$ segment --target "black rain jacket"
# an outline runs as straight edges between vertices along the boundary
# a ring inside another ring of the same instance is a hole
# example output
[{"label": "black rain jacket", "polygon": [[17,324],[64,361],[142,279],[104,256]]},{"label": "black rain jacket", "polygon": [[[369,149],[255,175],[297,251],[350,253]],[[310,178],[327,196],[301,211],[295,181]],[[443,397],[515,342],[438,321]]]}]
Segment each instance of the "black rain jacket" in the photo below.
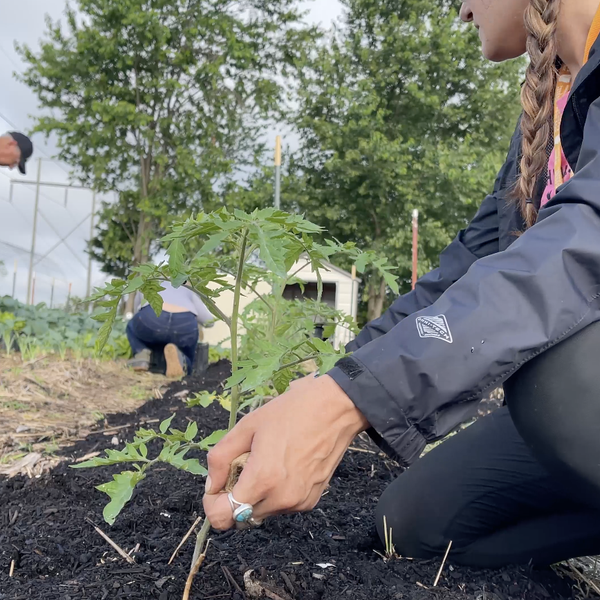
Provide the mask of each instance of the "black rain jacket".
[{"label": "black rain jacket", "polygon": [[575,174],[540,211],[537,223],[518,238],[514,232],[523,231],[525,225],[509,192],[517,178],[521,144],[519,126],[513,137],[507,159],[497,178],[492,194],[486,197],[473,220],[440,255],[440,266],[419,280],[414,291],[400,297],[382,317],[368,324],[347,348],[354,353],[341,361],[329,373],[366,417],[371,425],[370,435],[389,454],[406,466],[418,458],[426,444],[442,438],[473,415],[482,395],[503,383],[529,360],[600,319],[600,38],[594,45],[588,61],[576,78],[562,121],[561,132],[564,152]]}]

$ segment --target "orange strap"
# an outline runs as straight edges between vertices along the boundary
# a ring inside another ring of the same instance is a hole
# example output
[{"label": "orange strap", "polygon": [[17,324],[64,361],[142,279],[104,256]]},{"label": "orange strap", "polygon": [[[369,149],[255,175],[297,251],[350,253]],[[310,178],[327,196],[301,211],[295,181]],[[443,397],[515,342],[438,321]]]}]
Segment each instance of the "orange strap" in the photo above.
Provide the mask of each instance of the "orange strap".
[{"label": "orange strap", "polygon": [[593,45],[600,35],[600,6],[595,16],[590,30],[588,36],[585,49],[584,59],[584,63],[588,62],[590,52]]},{"label": "orange strap", "polygon": [[[572,84],[572,79],[569,71],[567,67],[563,66],[559,73],[555,94],[554,119],[554,126],[555,138],[554,142],[555,150],[555,165],[554,169],[555,181],[555,190],[563,184],[562,165],[562,146],[560,138],[560,131],[562,116],[558,107],[558,101],[566,94],[570,92]],[[597,11],[590,29],[586,43],[584,57],[584,64],[588,61],[590,52],[592,47],[600,35],[600,6]]]}]

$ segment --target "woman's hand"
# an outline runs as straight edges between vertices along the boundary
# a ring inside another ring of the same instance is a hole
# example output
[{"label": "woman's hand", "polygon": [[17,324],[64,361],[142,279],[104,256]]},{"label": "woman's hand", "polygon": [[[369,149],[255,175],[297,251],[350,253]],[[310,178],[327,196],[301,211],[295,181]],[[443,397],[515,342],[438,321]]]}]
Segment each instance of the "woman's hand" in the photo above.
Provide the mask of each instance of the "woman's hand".
[{"label": "woman's hand", "polygon": [[209,473],[203,502],[207,517],[216,529],[226,529],[233,526],[232,510],[224,490],[232,461],[246,452],[252,453],[232,493],[236,501],[254,505],[254,518],[260,519],[277,514],[310,510],[315,507],[345,452],[356,435],[368,427],[368,422],[334,380],[326,375],[318,378],[309,376],[294,383],[288,391],[261,408],[244,417],[208,454]]}]

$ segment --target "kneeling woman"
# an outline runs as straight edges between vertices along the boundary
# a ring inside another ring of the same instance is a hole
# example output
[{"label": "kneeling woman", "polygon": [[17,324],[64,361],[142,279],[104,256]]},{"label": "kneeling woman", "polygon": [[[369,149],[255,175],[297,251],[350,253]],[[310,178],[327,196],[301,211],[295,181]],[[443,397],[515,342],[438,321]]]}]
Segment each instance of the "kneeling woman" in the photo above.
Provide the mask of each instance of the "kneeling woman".
[{"label": "kneeling woman", "polygon": [[[464,564],[490,567],[513,563],[550,563],[579,555],[600,554],[600,242],[600,0],[464,0],[460,16],[477,27],[485,56],[496,61],[511,59],[528,51],[531,61],[522,91],[523,113],[492,194],[486,197],[472,222],[441,255],[440,267],[422,278],[414,291],[398,299],[383,317],[367,325],[349,348],[353,353],[325,376],[298,381],[287,393],[244,418],[209,454],[209,478],[204,502],[207,515],[217,528],[232,527],[232,505],[222,491],[232,459],[251,451],[249,462],[232,494],[236,502],[251,504],[255,520],[279,513],[313,509],[354,436],[363,429],[408,468],[383,495],[375,518],[381,534],[385,515],[397,551],[408,557],[439,557],[453,541],[451,558]],[[444,437],[473,415],[481,396],[504,382],[508,406],[476,422],[418,460],[426,444]]]}]

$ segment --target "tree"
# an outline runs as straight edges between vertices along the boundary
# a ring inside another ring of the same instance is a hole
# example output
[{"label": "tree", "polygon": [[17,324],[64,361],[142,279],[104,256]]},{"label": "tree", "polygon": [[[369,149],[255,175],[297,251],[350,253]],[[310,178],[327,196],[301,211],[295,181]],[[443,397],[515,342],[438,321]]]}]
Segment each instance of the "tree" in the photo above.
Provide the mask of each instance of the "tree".
[{"label": "tree", "polygon": [[[483,196],[490,191],[495,174],[505,156],[519,110],[518,91],[523,64],[520,60],[495,66],[483,59],[475,30],[460,23],[455,2],[447,0],[341,0],[346,9],[344,24],[316,54],[310,68],[304,68],[299,86],[300,102],[296,117],[301,143],[295,160],[305,179],[305,188],[299,196],[300,209],[341,241],[355,241],[359,247],[383,253],[400,268],[405,292],[410,282],[411,252],[411,213],[416,207],[421,212],[420,273],[433,267],[441,250],[474,213]],[[385,304],[386,283],[375,273],[367,281],[368,321],[379,316]]]},{"label": "tree", "polygon": [[260,137],[265,121],[276,116],[285,98],[283,82],[317,34],[303,26],[297,0],[76,0],[76,9],[66,8],[66,27],[48,20],[46,36],[37,53],[26,46],[17,47],[28,67],[21,80],[33,90],[49,114],[38,119],[34,130],[57,135],[60,149],[59,158],[74,166],[77,179],[99,191],[123,191],[117,207],[101,210],[101,230],[92,247],[98,258],[105,254],[104,269],[114,273],[148,260],[152,244],[176,215],[201,209],[210,210],[219,205],[219,191],[255,160],[262,147]]}]

